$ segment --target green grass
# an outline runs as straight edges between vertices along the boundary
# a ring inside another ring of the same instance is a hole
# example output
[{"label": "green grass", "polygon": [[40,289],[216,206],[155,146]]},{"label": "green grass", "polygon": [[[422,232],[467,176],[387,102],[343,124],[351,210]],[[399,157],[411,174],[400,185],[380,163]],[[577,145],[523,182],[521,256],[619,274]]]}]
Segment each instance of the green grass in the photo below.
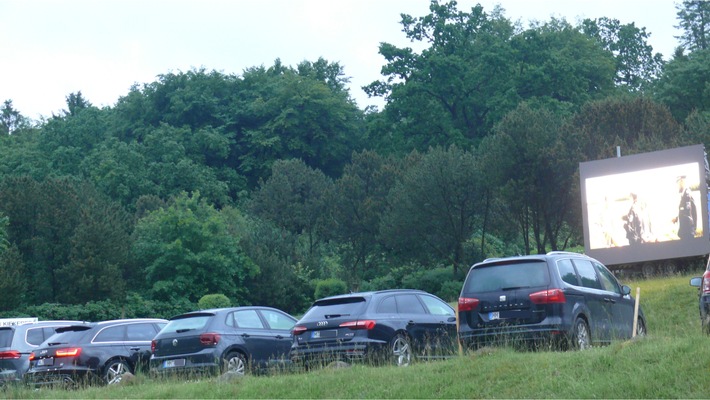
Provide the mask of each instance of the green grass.
[{"label": "green grass", "polygon": [[581,352],[540,351],[536,352],[517,351],[507,348],[486,348],[444,361],[420,363],[404,368],[353,365],[349,368],[316,370],[311,372],[283,373],[267,376],[250,376],[224,383],[216,378],[205,378],[193,381],[169,380],[154,380],[140,375],[129,385],[113,387],[93,387],[77,390],[32,390],[21,388],[6,389],[0,396],[7,398],[707,398],[710,393],[710,338],[701,332],[697,304],[697,289],[689,286],[689,278],[698,274],[629,282],[635,296],[637,286],[641,288],[641,303],[647,319],[648,336],[639,340],[623,341]]}]

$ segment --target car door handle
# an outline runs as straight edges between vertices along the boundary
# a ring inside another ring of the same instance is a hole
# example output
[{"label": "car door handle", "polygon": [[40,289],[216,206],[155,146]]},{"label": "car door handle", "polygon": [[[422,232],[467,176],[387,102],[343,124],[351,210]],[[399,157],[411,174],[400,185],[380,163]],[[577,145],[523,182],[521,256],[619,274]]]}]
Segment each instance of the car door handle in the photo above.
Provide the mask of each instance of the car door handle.
[{"label": "car door handle", "polygon": [[414,325],[416,324],[413,320],[409,320],[411,321],[408,321],[407,325],[409,326],[410,325]]},{"label": "car door handle", "polygon": [[281,335],[276,335],[276,338],[278,339],[282,339],[285,337]]},{"label": "car door handle", "polygon": [[616,300],[609,298],[605,298],[604,301],[610,303],[616,303]]},{"label": "car door handle", "polygon": [[139,351],[141,350],[140,347],[131,347],[130,350],[133,351]]},{"label": "car door handle", "polygon": [[250,337],[250,335],[246,333],[244,333],[240,335],[244,338],[246,338]]}]

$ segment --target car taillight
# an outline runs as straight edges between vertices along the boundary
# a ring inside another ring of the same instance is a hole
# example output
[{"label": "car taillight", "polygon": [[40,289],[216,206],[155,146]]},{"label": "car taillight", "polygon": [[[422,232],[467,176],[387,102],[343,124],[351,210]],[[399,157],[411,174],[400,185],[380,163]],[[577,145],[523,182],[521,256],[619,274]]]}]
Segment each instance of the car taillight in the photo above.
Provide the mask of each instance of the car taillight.
[{"label": "car taillight", "polygon": [[543,304],[562,303],[566,303],[566,298],[563,291],[560,289],[551,289],[530,294],[529,297],[532,302],[536,304]]},{"label": "car taillight", "polygon": [[703,276],[702,281],[702,289],[703,293],[710,293],[710,271],[706,271]]},{"label": "car taillight", "polygon": [[214,346],[218,344],[221,338],[220,334],[216,333],[204,333],[200,335],[200,343],[205,346]]},{"label": "car taillight", "polygon": [[372,330],[376,325],[376,320],[359,320],[357,321],[352,321],[341,323],[338,327],[346,327],[354,330],[361,329]]},{"label": "car taillight", "polygon": [[15,350],[10,350],[8,351],[0,351],[0,359],[16,359],[20,358],[20,352]]},{"label": "car taillight", "polygon": [[32,351],[29,357],[29,361],[31,361],[35,359],[36,357],[35,353],[33,352]]},{"label": "car taillight", "polygon": [[479,303],[479,299],[473,298],[468,298],[460,297],[458,301],[458,311],[470,311],[474,310],[478,307]]},{"label": "car taillight", "polygon": [[295,326],[292,330],[292,334],[295,336],[299,335],[307,331],[307,328],[304,326]]},{"label": "car taillight", "polygon": [[156,340],[152,340],[151,343],[151,353],[155,353],[156,348],[157,346],[157,342]]},{"label": "car taillight", "polygon": [[70,357],[79,356],[81,352],[81,348],[77,347],[78,348],[69,348],[57,349],[55,353],[55,357],[57,358],[64,357]]}]

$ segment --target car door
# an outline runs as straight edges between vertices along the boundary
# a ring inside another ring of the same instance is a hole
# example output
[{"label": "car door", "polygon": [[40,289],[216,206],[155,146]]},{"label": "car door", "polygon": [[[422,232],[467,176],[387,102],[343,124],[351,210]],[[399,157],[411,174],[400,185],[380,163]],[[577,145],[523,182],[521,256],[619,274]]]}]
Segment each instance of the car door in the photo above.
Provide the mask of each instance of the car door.
[{"label": "car door", "polygon": [[159,328],[156,324],[147,322],[126,324],[126,335],[125,348],[130,358],[138,370],[147,370],[147,368],[151,354],[151,340],[157,335]]},{"label": "car door", "polygon": [[436,356],[446,356],[453,353],[455,346],[455,341],[457,337],[457,330],[455,312],[453,308],[443,301],[431,295],[425,294],[420,294],[418,298],[423,302],[428,313],[428,317],[431,318],[434,326],[435,332],[432,343],[433,351]]},{"label": "car door", "polygon": [[270,363],[282,363],[288,359],[288,354],[291,348],[292,340],[291,331],[296,323],[296,319],[285,313],[276,310],[264,309],[260,309],[259,312],[266,325],[265,335],[270,342],[268,359]]},{"label": "car door", "polygon": [[629,295],[624,295],[622,291],[622,287],[610,271],[601,264],[595,263],[594,264],[598,271],[602,285],[608,293],[606,300],[608,304],[611,315],[611,332],[612,338],[623,339],[627,339],[632,336],[633,326],[633,320],[635,304],[634,299]]},{"label": "car door", "polygon": [[395,296],[397,307],[398,316],[402,321],[409,336],[412,340],[412,345],[418,350],[423,350],[430,349],[430,344],[437,335],[438,321],[432,316],[428,314],[424,306],[417,296],[413,292],[408,294],[399,294]]},{"label": "car door", "polygon": [[584,301],[591,314],[589,319],[592,338],[593,341],[607,342],[611,340],[612,310],[611,303],[608,302],[609,294],[602,286],[597,273],[596,269],[590,260],[584,259],[574,259],[573,262],[576,268],[582,286],[580,292],[584,297]]},{"label": "car door", "polygon": [[243,348],[247,351],[250,361],[262,365],[267,363],[272,351],[272,343],[275,339],[270,337],[263,322],[256,309],[245,309],[232,312],[234,328],[234,332],[243,344]]}]

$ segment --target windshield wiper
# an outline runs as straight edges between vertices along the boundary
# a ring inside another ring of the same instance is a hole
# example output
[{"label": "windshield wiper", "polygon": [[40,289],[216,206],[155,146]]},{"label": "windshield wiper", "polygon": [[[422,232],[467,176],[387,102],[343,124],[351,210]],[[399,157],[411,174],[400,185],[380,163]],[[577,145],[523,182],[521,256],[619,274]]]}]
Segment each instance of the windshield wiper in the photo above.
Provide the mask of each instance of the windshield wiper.
[{"label": "windshield wiper", "polygon": [[178,333],[182,333],[193,330],[192,328],[186,328],[184,329],[179,329],[174,332]]},{"label": "windshield wiper", "polygon": [[324,316],[326,319],[330,319],[333,318],[349,316],[351,314],[327,314]]}]

